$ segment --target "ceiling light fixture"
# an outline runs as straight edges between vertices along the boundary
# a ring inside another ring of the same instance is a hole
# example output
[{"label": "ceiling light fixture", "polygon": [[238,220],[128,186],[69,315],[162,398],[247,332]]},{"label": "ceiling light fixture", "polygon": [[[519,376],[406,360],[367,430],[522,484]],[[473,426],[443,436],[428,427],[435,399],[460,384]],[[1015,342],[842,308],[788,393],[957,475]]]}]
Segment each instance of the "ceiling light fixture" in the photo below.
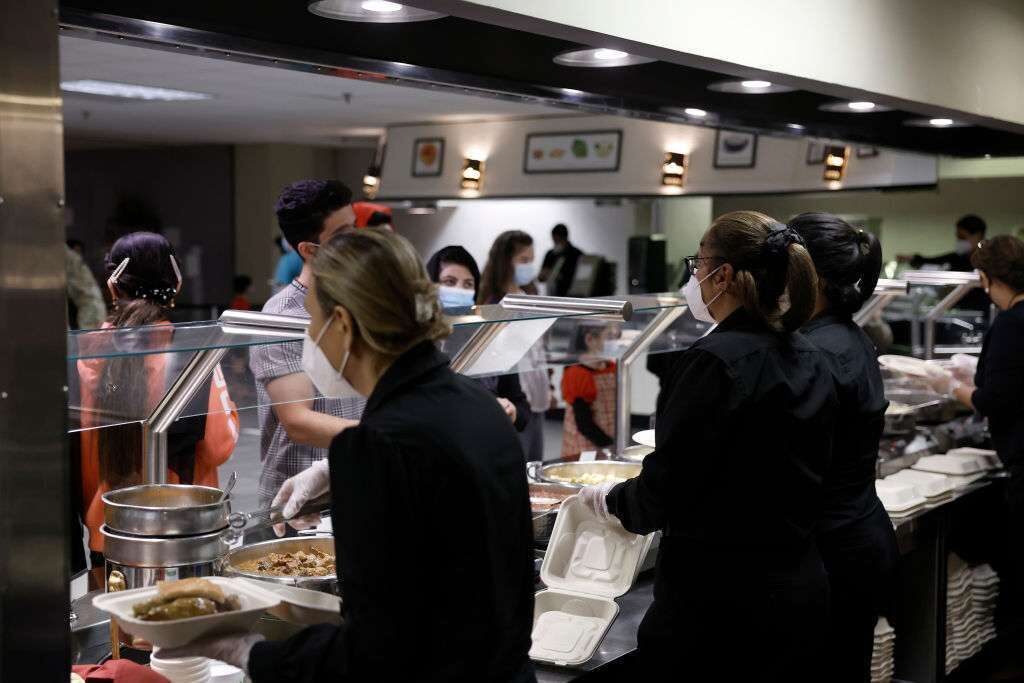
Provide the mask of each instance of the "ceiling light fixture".
[{"label": "ceiling light fixture", "polygon": [[149,86],[98,80],[83,80],[65,81],[61,83],[61,89],[66,92],[124,99],[133,99],[149,101],[193,101],[211,99],[212,95],[204,93]]},{"label": "ceiling light fixture", "polygon": [[363,178],[363,192],[367,199],[375,199],[380,189],[381,173],[381,167],[371,164]]},{"label": "ceiling light fixture", "polygon": [[946,127],[953,126],[955,122],[951,119],[947,118],[934,118],[929,120],[929,124],[933,126],[940,127]]},{"label": "ceiling light fixture", "polygon": [[661,169],[662,173],[661,185],[665,186],[682,188],[685,183],[685,179],[687,168],[687,155],[681,153],[665,152],[663,157]]},{"label": "ceiling light fixture", "polygon": [[841,181],[845,173],[848,161],[850,150],[849,146],[831,145],[826,147],[825,151],[824,170],[823,179],[827,181]]},{"label": "ceiling light fixture", "polygon": [[433,20],[447,16],[441,13],[421,9],[386,0],[311,0],[307,6],[309,12],[321,17],[338,20],[369,23],[401,23]]},{"label": "ceiling light fixture", "polygon": [[712,83],[707,86],[708,90],[727,93],[736,94],[755,95],[790,92],[795,90],[795,88],[759,79],[747,79],[745,80],[738,80],[720,81]]},{"label": "ceiling light fixture", "polygon": [[708,112],[704,110],[697,108],[688,107],[683,110],[684,114],[691,117],[698,118],[704,118],[707,116]]},{"label": "ceiling light fixture", "polygon": [[795,131],[802,131],[806,128],[804,125],[796,123],[787,123],[786,126],[788,128]]},{"label": "ceiling light fixture", "polygon": [[605,48],[588,48],[569,51],[558,54],[552,59],[555,63],[564,66],[588,68],[607,68],[636,65],[657,61],[650,58],[630,54],[620,50]]},{"label": "ceiling light fixture", "polygon": [[946,117],[932,117],[930,118],[917,118],[904,121],[904,125],[912,127],[933,128],[955,128],[966,127],[972,124],[959,121]]},{"label": "ceiling light fixture", "polygon": [[460,180],[460,186],[461,190],[479,191],[481,187],[484,169],[484,161],[479,159],[465,158]]},{"label": "ceiling light fixture", "polygon": [[823,104],[818,107],[819,110],[832,112],[847,113],[856,113],[858,114],[883,112],[892,110],[891,108],[874,102],[863,100],[858,101],[836,101]]},{"label": "ceiling light fixture", "polygon": [[564,94],[576,97],[577,96],[585,95],[584,91],[576,89],[570,88],[560,88],[560,91]]}]

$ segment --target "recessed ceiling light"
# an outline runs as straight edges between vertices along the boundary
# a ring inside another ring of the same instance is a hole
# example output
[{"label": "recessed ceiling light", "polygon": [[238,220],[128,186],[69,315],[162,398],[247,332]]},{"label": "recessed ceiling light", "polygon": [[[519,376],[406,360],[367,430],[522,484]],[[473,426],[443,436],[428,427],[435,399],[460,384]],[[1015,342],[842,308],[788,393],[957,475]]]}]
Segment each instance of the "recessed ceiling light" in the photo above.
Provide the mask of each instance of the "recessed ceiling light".
[{"label": "recessed ceiling light", "polygon": [[65,81],[61,83],[61,89],[66,92],[76,93],[106,97],[152,101],[191,101],[211,99],[211,95],[204,93],[149,86],[98,80],[86,80]]},{"label": "recessed ceiling light", "polygon": [[804,125],[796,123],[787,123],[786,126],[788,128],[795,131],[802,131],[806,128]]},{"label": "recessed ceiling light", "polygon": [[654,62],[654,59],[633,55],[623,51],[605,48],[589,48],[560,53],[553,58],[554,62],[563,66],[593,68],[605,68],[625,66]]},{"label": "recessed ceiling light", "polygon": [[752,79],[750,80],[734,80],[714,82],[708,85],[708,89],[713,91],[736,94],[767,94],[789,92],[796,90],[791,87],[770,82],[765,80]]},{"label": "recessed ceiling light", "polygon": [[992,157],[992,155],[990,154],[984,154],[984,159],[991,159]]},{"label": "recessed ceiling light", "polygon": [[819,106],[819,110],[832,112],[849,113],[854,113],[858,114],[883,112],[892,110],[892,108],[869,101],[859,100],[861,101],[839,101],[827,103]]},{"label": "recessed ceiling light", "polygon": [[934,128],[954,128],[967,127],[971,124],[944,117],[936,118],[921,118],[911,119],[904,121],[904,125],[913,127]]},{"label": "recessed ceiling light", "polygon": [[308,3],[308,10],[315,15],[331,19],[357,22],[376,23],[399,23],[423,21],[441,18],[447,15],[436,12],[421,9],[386,0],[313,0]]},{"label": "recessed ceiling light", "polygon": [[686,108],[682,111],[688,116],[696,118],[703,118],[707,116],[707,111],[698,108],[694,108]]},{"label": "recessed ceiling light", "polygon": [[572,96],[579,96],[585,94],[584,91],[576,89],[570,88],[560,88],[560,91],[564,94]]}]

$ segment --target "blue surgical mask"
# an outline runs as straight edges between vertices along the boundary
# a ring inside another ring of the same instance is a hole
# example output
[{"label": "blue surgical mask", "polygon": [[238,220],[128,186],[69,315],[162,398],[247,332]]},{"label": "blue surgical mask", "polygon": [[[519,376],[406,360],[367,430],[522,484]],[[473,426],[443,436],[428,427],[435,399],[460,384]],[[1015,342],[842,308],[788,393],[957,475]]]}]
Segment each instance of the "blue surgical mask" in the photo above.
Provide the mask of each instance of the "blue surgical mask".
[{"label": "blue surgical mask", "polygon": [[472,307],[474,304],[474,291],[471,289],[441,285],[438,292],[439,301],[442,308],[446,310]]},{"label": "blue surgical mask", "polygon": [[515,264],[515,281],[518,286],[522,287],[532,282],[536,279],[538,273],[534,262],[528,263],[519,263]]}]

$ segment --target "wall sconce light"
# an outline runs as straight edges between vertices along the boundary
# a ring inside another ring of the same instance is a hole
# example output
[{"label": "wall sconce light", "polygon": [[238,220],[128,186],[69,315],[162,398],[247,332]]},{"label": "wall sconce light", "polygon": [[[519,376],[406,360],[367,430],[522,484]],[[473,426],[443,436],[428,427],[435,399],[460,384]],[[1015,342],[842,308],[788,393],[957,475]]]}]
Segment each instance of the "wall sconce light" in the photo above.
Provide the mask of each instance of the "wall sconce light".
[{"label": "wall sconce light", "polygon": [[833,145],[825,148],[824,172],[823,179],[827,181],[840,181],[844,176],[848,161],[850,151],[850,147]]},{"label": "wall sconce light", "polygon": [[463,164],[461,175],[460,184],[461,189],[466,190],[480,190],[484,168],[484,161],[477,159],[465,158]]},{"label": "wall sconce light", "polygon": [[682,188],[685,183],[687,168],[687,155],[681,153],[665,152],[663,157],[661,185]]},{"label": "wall sconce light", "polygon": [[367,199],[374,199],[380,189],[381,171],[380,166],[370,166],[363,178],[363,190],[364,194]]}]

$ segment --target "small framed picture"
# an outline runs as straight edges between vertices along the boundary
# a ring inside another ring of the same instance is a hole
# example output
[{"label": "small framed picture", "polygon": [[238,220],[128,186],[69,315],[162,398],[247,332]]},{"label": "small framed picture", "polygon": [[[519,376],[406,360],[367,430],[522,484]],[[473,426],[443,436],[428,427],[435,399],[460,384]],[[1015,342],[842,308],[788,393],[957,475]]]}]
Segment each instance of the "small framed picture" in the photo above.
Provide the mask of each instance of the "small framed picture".
[{"label": "small framed picture", "polygon": [[752,168],[756,165],[757,134],[719,129],[716,133],[714,161],[714,168]]},{"label": "small framed picture", "polygon": [[526,138],[523,172],[527,174],[546,173],[618,172],[621,156],[622,130],[600,130],[592,131],[545,133],[529,133]]},{"label": "small framed picture", "polygon": [[879,155],[879,151],[877,147],[871,146],[856,146],[856,158],[865,158],[876,157]]},{"label": "small framed picture", "polygon": [[819,165],[824,163],[825,149],[825,145],[820,142],[808,142],[806,154],[806,165]]},{"label": "small framed picture", "polygon": [[412,167],[412,177],[436,177],[442,174],[443,167],[445,142],[443,138],[420,138],[415,140]]}]

